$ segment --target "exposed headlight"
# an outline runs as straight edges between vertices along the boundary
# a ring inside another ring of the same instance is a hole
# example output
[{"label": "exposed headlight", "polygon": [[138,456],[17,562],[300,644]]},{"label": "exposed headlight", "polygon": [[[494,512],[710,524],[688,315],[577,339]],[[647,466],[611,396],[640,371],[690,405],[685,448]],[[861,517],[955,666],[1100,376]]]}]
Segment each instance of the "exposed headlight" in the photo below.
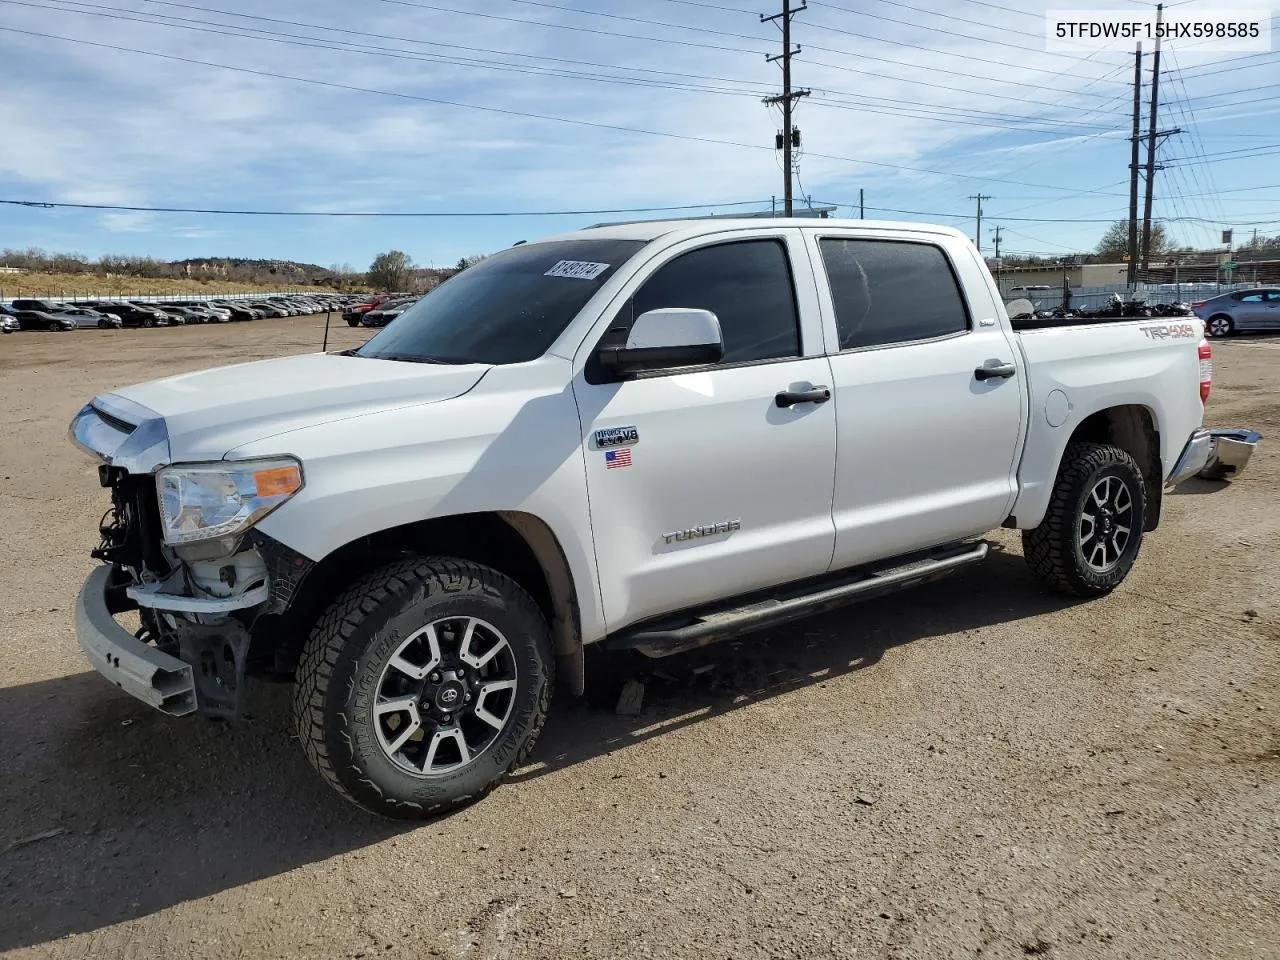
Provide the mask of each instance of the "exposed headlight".
[{"label": "exposed headlight", "polygon": [[249,528],[303,488],[302,465],[292,457],[264,460],[172,466],[159,471],[156,482],[165,544],[173,545],[237,534]]}]

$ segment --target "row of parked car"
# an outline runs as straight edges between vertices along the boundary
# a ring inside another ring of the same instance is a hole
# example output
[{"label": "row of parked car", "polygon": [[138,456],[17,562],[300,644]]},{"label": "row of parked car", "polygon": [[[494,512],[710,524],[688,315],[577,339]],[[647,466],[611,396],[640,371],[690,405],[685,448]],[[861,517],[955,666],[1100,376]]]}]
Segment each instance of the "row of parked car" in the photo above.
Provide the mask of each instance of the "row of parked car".
[{"label": "row of parked car", "polygon": [[40,330],[65,331],[88,327],[107,329],[129,327],[148,328],[203,323],[222,323],[313,314],[342,309],[357,298],[349,295],[309,293],[283,295],[246,299],[199,299],[159,302],[108,300],[66,302],[42,299],[15,299],[10,305],[0,304],[0,332],[11,333],[20,330]]},{"label": "row of parked car", "polygon": [[343,317],[350,326],[382,327],[389,323],[414,304],[421,298],[422,294],[400,296],[385,294],[381,294],[362,300],[346,304],[343,308]]}]

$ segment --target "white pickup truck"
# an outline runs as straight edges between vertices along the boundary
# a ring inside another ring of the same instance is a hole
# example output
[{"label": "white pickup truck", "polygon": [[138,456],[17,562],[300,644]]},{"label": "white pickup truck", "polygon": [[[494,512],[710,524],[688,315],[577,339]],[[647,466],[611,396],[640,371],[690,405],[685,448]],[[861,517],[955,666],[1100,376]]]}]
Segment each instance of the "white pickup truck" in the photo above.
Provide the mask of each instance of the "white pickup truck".
[{"label": "white pickup truck", "polygon": [[[421,819],[481,797],[529,754],[546,716],[556,675],[575,694],[583,690],[583,645],[598,643],[659,657],[933,579],[983,559],[990,529],[1021,528],[1029,565],[1049,587],[1078,596],[1101,596],[1121,583],[1160,517],[1162,491],[1207,466],[1214,437],[1201,427],[1212,362],[1199,318],[1123,321],[1015,332],[981,255],[953,228],[868,221],[715,219],[604,225],[510,247],[449,280],[357,349],[280,358],[171,377],[101,394],[73,418],[71,438],[95,457],[112,505],[75,611],[78,640],[94,667],[125,691],[168,714],[240,715],[248,675],[292,678],[297,732],[314,767],[342,795],[383,816]],[[136,609],[143,628],[131,633],[114,618]]]}]

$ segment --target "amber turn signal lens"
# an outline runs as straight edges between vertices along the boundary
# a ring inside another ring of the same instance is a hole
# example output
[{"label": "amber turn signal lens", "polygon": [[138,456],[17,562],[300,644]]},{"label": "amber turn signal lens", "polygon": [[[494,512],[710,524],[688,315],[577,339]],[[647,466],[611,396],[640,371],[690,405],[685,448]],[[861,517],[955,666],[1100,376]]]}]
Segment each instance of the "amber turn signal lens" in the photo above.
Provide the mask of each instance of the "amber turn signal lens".
[{"label": "amber turn signal lens", "polygon": [[297,466],[290,465],[264,469],[254,473],[255,489],[257,497],[271,497],[292,494],[300,488],[302,483],[300,471]]}]

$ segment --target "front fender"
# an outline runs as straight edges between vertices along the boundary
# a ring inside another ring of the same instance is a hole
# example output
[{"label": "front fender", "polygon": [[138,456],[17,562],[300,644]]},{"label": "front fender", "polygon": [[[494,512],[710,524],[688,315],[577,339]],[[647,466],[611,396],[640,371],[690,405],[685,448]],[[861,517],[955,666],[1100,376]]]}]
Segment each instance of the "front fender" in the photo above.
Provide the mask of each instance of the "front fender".
[{"label": "front fender", "polygon": [[475,391],[442,403],[396,409],[357,418],[312,426],[238,448],[229,455],[233,459],[261,455],[261,450],[286,451],[302,460],[306,483],[298,495],[262,520],[260,531],[316,562],[355,540],[408,524],[471,513],[520,513],[540,519],[560,544],[576,588],[583,639],[587,643],[605,634],[587,502],[585,466],[576,405],[568,386],[568,362],[548,356],[534,363],[495,368]]}]

